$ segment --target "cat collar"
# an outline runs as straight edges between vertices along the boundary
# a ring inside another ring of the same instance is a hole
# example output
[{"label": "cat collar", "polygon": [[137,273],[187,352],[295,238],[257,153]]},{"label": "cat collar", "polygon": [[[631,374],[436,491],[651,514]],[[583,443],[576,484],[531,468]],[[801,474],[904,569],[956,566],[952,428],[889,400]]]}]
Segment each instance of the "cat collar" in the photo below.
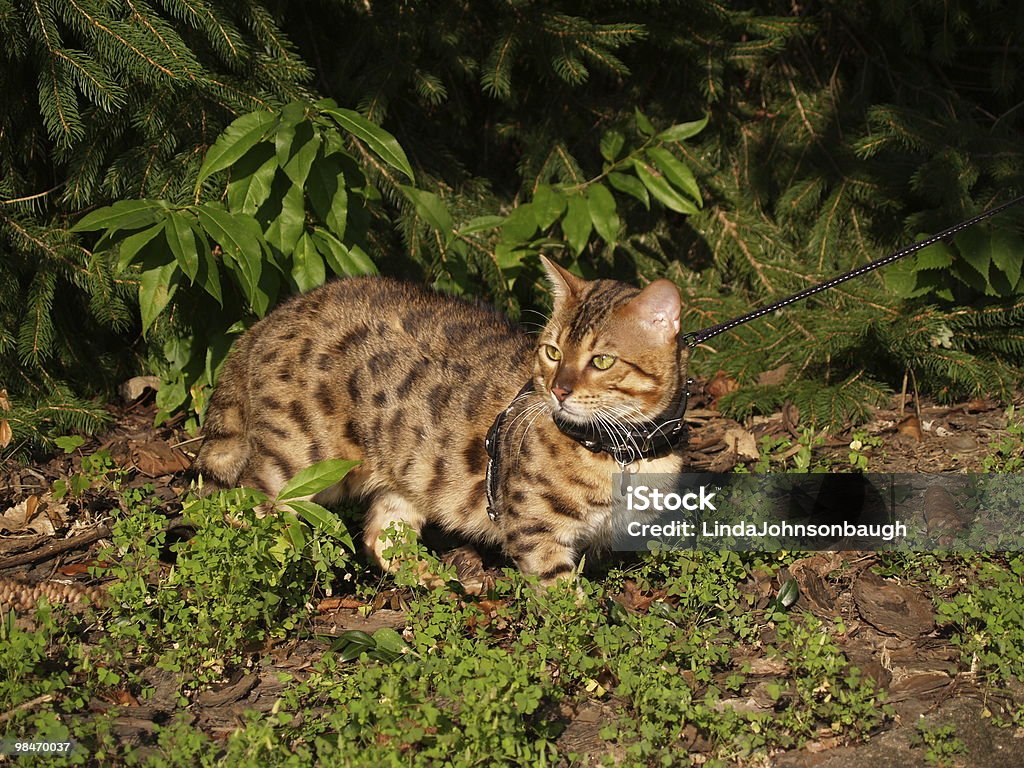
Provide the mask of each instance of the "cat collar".
[{"label": "cat collar", "polygon": [[607,453],[621,466],[626,466],[642,459],[653,459],[665,456],[677,449],[685,441],[686,433],[684,415],[692,379],[687,379],[676,408],[666,416],[635,424],[617,423],[614,432],[601,424],[581,424],[560,419],[557,414],[552,419],[560,431],[593,453]]}]

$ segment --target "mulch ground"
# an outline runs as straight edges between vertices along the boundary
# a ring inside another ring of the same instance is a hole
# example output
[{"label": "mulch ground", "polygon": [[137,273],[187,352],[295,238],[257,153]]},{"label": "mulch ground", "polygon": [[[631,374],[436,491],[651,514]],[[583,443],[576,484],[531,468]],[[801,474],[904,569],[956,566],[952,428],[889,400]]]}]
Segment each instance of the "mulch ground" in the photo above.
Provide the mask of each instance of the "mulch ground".
[{"label": "mulch ground", "polygon": [[[1018,709],[1024,705],[1024,690],[1004,690],[1001,703],[979,686],[960,661],[960,652],[936,631],[932,602],[943,597],[924,585],[884,579],[871,571],[876,555],[863,552],[814,553],[771,577],[750,584],[763,608],[786,580],[794,577],[800,586],[799,607],[825,618],[844,620],[846,634],[838,638],[847,657],[887,690],[898,717],[890,728],[862,744],[846,745],[826,733],[805,748],[776,756],[771,764],[793,768],[829,768],[865,764],[878,768],[927,765],[915,738],[920,717],[930,726],[953,724],[968,750],[960,765],[1024,766],[1024,741],[1019,733],[996,727],[982,713],[998,704]],[[111,431],[71,455],[60,455],[38,465],[0,464],[0,611],[29,609],[40,596],[67,602],[102,599],[103,584],[90,580],[88,568],[109,533],[105,521],[117,499],[85,492],[80,501],[55,501],[51,484],[81,470],[82,456],[103,448],[123,470],[128,487],[150,485],[165,503],[170,529],[176,525],[180,497],[189,487],[185,476],[198,445],[173,422],[154,428],[152,396],[118,408]],[[857,429],[882,441],[868,457],[871,472],[980,472],[991,445],[1006,437],[1006,405],[983,399],[951,406],[900,404],[897,396],[889,408],[876,411],[871,422]],[[324,641],[292,640],[275,645],[257,669],[238,672],[219,689],[202,692],[191,703],[188,716],[208,733],[223,735],[238,727],[244,710],[270,711],[282,687],[281,671],[298,678],[315,663],[326,647]],[[743,425],[724,418],[699,397],[689,409],[689,462],[696,470],[722,472],[757,461],[761,435],[788,436],[794,444],[771,457],[778,462],[793,457],[800,434],[798,414],[784,412]],[[344,597],[323,602],[312,628],[317,635],[337,635],[352,629],[403,628],[406,594],[386,590],[371,603]],[[151,677],[156,692],[145,704],[129,701],[118,718],[118,733],[128,742],[144,736],[180,708],[177,682],[155,669]],[[559,742],[567,750],[601,757],[607,748],[598,735],[615,703],[589,703],[568,714],[569,723]],[[750,664],[749,680],[740,694],[722,705],[770,713],[772,705],[763,684],[787,676],[779,660],[744,656],[744,649],[735,649],[736,668]],[[826,436],[813,457],[840,470],[847,465],[852,431]],[[454,555],[489,578],[497,573],[460,550]],[[643,596],[626,593],[618,597],[632,609],[643,610]],[[96,701],[99,710],[111,704]]]}]

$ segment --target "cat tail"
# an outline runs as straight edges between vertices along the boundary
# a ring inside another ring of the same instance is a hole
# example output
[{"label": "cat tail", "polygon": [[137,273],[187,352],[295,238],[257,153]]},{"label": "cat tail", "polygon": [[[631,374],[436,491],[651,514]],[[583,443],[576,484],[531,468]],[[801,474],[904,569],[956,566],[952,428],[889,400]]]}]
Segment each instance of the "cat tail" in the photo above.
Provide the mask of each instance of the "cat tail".
[{"label": "cat tail", "polygon": [[236,343],[225,364],[207,410],[203,427],[204,440],[193,467],[203,477],[204,491],[236,487],[252,453],[248,435],[249,407],[248,367],[249,358],[248,339],[244,337]]}]

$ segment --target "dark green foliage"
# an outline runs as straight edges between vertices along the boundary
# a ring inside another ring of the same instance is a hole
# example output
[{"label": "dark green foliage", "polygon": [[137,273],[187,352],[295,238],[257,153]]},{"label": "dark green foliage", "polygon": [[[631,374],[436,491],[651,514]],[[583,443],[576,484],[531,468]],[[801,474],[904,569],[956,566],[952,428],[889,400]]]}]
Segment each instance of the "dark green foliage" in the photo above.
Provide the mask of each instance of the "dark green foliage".
[{"label": "dark green foliage", "polygon": [[[867,261],[1024,189],[1022,48],[1024,11],[1012,2],[771,2],[725,5],[699,0],[678,3],[548,4],[493,0],[475,4],[332,1],[266,4],[8,1],[0,5],[5,73],[0,141],[0,379],[16,397],[43,397],[61,380],[80,393],[104,389],[147,355],[136,316],[137,277],[115,273],[110,255],[92,256],[95,240],[67,235],[68,220],[112,200],[145,197],[182,207],[221,200],[230,209],[246,206],[250,193],[213,173],[195,189],[201,158],[230,119],[264,106],[275,110],[291,98],[329,97],[385,126],[408,153],[416,184],[364,139],[344,145],[382,200],[366,209],[364,250],[381,269],[478,295],[511,311],[545,302],[534,255],[542,248],[582,272],[639,280],[665,275],[679,283],[686,296],[685,329],[703,327]],[[1021,211],[1013,211],[955,242],[722,337],[694,357],[698,374],[724,369],[748,388],[761,372],[791,361],[790,377],[762,403],[733,398],[740,411],[803,396],[816,383],[858,382],[858,393],[810,408],[820,418],[850,419],[912,369],[922,390],[948,399],[974,393],[1003,394],[1019,380],[1024,355]],[[645,156],[649,168],[609,166],[642,145],[650,131],[706,116],[709,126],[691,140]],[[176,374],[195,353],[157,327],[148,341]],[[587,200],[588,222],[580,205],[530,222],[549,188]],[[687,202],[671,205],[653,189],[667,179]],[[264,169],[258,152],[244,157],[246,177]],[[307,188],[306,199],[320,227],[325,209]],[[692,180],[669,169],[672,157],[693,174]]]},{"label": "dark green foliage", "polygon": [[[82,210],[113,199],[153,195],[180,201],[189,199],[203,151],[233,115],[303,93],[310,72],[265,9],[252,3],[100,2],[93,0],[15,0],[0,3],[0,64],[4,71],[0,92],[4,106],[0,118],[0,384],[30,413],[37,403],[75,405],[66,384],[79,393],[109,390],[140,364],[129,348],[138,335],[136,278],[117,276],[108,255],[94,256],[65,228]],[[16,438],[38,443],[40,435],[20,434],[15,424]]]}]

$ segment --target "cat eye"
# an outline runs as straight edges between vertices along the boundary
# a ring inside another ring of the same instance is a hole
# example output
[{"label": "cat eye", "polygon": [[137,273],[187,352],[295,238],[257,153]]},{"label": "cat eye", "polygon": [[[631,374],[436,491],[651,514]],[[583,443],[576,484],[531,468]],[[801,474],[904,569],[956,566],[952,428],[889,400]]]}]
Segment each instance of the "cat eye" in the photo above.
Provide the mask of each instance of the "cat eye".
[{"label": "cat eye", "polygon": [[554,361],[558,361],[562,359],[562,354],[560,350],[552,345],[544,345],[544,351],[546,355],[550,360]]},{"label": "cat eye", "polygon": [[597,355],[592,358],[591,362],[593,366],[599,370],[606,370],[611,367],[616,360],[616,357],[611,355]]}]

